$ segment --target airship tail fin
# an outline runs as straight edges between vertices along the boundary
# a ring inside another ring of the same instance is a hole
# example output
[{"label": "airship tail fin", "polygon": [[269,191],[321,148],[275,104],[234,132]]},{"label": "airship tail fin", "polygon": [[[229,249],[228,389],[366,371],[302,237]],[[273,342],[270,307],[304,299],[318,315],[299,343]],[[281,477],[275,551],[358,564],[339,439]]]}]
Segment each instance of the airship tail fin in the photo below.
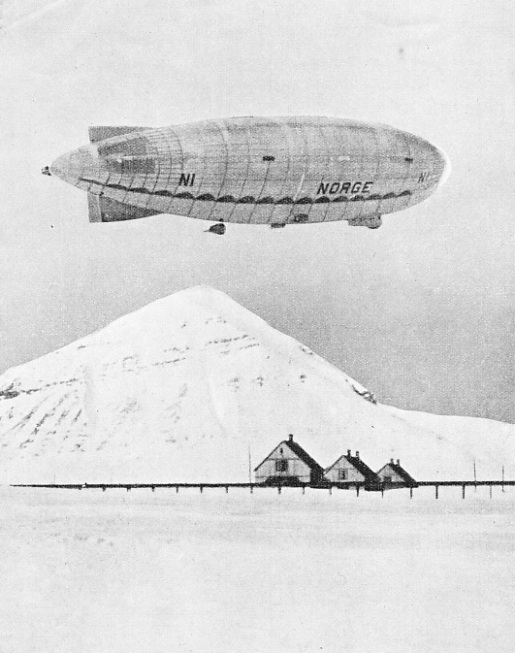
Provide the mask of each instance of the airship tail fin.
[{"label": "airship tail fin", "polygon": [[159,213],[154,211],[126,204],[123,204],[107,198],[94,195],[88,193],[89,222],[114,222],[134,219],[158,215]]},{"label": "airship tail fin", "polygon": [[132,132],[143,131],[150,129],[150,127],[132,126],[90,126],[88,130],[90,143],[95,143],[110,138],[127,134]]}]

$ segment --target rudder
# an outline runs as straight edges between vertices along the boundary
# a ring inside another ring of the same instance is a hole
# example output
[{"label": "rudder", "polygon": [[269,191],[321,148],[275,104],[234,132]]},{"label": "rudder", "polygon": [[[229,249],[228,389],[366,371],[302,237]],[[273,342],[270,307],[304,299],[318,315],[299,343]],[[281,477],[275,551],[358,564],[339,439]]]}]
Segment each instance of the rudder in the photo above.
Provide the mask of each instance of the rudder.
[{"label": "rudder", "polygon": [[88,193],[89,222],[113,222],[129,220],[159,215],[159,212],[122,203],[113,200]]},{"label": "rudder", "polygon": [[144,131],[153,128],[147,127],[135,126],[90,126],[88,129],[90,143],[94,143],[133,132]]}]

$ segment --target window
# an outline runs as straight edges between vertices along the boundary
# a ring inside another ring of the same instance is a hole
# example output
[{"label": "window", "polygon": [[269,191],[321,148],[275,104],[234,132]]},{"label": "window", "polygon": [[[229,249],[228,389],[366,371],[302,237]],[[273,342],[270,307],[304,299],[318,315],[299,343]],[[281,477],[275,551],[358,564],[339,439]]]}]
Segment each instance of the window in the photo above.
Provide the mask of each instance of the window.
[{"label": "window", "polygon": [[388,484],[392,482],[392,476],[385,476],[384,479],[384,483],[387,483]]},{"label": "window", "polygon": [[343,469],[339,469],[338,472],[338,476],[339,480],[347,480],[347,470]]},{"label": "window", "polygon": [[275,460],[275,468],[276,472],[284,472],[288,471],[288,461],[283,459],[279,460]]}]

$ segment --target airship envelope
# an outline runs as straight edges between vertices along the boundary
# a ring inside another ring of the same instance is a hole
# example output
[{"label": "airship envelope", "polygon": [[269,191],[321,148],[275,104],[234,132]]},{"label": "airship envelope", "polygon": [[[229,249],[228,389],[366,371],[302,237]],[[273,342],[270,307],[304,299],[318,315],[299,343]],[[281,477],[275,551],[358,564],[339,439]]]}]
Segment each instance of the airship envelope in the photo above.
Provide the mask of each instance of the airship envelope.
[{"label": "airship envelope", "polygon": [[[401,211],[426,199],[444,182],[450,171],[449,160],[442,150],[422,138],[386,125],[323,117],[236,117],[161,128],[141,127],[90,127],[90,144],[61,156],[42,172],[57,176],[88,193],[89,215],[91,222],[111,222],[164,214],[180,215],[220,223],[265,224],[277,228],[287,225],[345,220],[351,225],[378,228],[382,215]],[[210,232],[222,234],[226,229],[216,228]]]}]

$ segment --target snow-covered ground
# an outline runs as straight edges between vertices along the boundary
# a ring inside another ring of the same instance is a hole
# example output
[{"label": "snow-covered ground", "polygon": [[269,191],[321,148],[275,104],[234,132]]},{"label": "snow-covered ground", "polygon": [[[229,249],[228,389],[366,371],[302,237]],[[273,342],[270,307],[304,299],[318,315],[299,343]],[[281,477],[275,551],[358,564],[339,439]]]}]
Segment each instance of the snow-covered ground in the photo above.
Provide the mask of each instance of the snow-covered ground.
[{"label": "snow-covered ground", "polygon": [[435,416],[405,411],[374,403],[362,385],[291,337],[281,333],[218,290],[200,285],[157,301],[114,322],[98,332],[22,366],[13,368],[0,377],[0,483],[128,482],[248,482],[249,456],[253,468],[289,433],[325,468],[348,449],[359,450],[364,461],[377,470],[392,458],[401,458],[401,464],[418,480],[452,479],[473,480],[475,467],[478,480],[501,479],[503,465],[507,479],[515,475],[515,426],[486,419]]},{"label": "snow-covered ground", "polygon": [[515,491],[495,489],[491,500],[486,487],[470,490],[463,502],[459,488],[443,489],[437,502],[431,489],[416,489],[412,500],[406,491],[377,494],[346,492],[284,489],[280,497],[275,490],[230,490],[180,491],[169,490],[97,491],[36,490],[0,489],[0,652],[5,653],[170,653],[224,653],[231,651],[286,653],[350,653],[369,650],[379,653],[440,653],[481,652],[511,653],[515,639],[514,602]]}]

